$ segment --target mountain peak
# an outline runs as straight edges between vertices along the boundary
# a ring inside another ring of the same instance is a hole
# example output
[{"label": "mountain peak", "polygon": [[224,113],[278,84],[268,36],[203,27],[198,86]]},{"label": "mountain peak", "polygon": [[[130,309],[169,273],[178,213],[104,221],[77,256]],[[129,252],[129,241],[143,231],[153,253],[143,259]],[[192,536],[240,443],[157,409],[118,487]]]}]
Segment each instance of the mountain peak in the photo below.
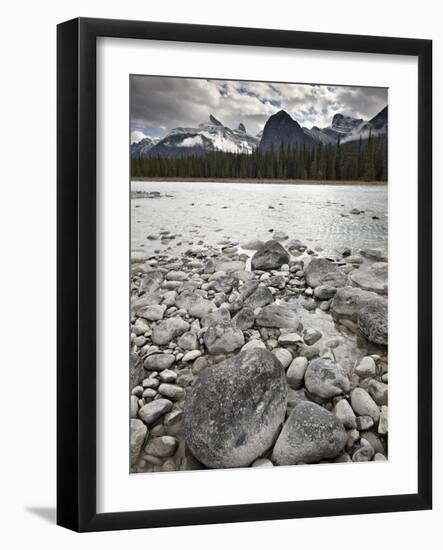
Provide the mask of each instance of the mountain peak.
[{"label": "mountain peak", "polygon": [[331,125],[332,129],[338,132],[345,133],[349,133],[363,122],[363,119],[359,119],[344,115],[341,113],[336,113],[333,117]]},{"label": "mountain peak", "polygon": [[210,113],[209,119],[210,123],[211,123],[216,126],[223,126],[223,124],[219,121],[211,114]]},{"label": "mountain peak", "polygon": [[242,123],[241,122],[238,126],[238,130],[242,131],[242,132],[246,133],[246,129],[244,124]]}]

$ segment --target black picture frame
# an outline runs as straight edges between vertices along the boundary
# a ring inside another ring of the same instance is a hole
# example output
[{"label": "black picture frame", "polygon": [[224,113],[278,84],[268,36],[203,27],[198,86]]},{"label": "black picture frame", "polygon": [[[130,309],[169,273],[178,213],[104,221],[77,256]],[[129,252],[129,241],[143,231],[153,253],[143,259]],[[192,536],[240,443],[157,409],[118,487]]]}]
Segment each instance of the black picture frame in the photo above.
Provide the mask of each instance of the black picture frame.
[{"label": "black picture frame", "polygon": [[[430,40],[335,34],[149,22],[79,18],[58,24],[57,98],[57,179],[58,183],[57,216],[57,302],[57,340],[58,344],[57,363],[57,524],[79,532],[296,518],[430,509],[432,505],[432,197],[432,44]],[[108,37],[286,48],[415,56],[418,60],[418,353],[418,372],[418,489],[416,494],[236,505],[98,514],[96,509],[96,176],[96,42],[97,37]]]}]

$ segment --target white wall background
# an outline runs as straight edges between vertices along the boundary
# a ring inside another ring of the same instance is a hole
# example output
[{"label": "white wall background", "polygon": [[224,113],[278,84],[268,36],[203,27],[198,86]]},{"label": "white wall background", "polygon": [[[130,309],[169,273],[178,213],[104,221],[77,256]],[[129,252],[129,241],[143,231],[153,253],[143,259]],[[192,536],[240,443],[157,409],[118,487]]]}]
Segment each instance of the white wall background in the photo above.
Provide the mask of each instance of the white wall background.
[{"label": "white wall background", "polygon": [[[95,548],[98,543],[111,549],[129,545],[143,547],[217,548],[270,548],[283,545],[314,548],[333,548],[345,545],[358,546],[359,550],[427,546],[437,548],[441,540],[443,492],[438,466],[443,460],[441,431],[443,412],[440,396],[443,377],[439,368],[441,360],[441,321],[442,293],[435,284],[434,350],[435,426],[434,511],[424,512],[331,518],[94,534],[79,536],[55,526],[55,239],[55,70],[56,54],[55,27],[58,22],[79,16],[101,17],[276,28],[300,30],[430,38],[434,40],[434,129],[443,125],[443,34],[441,23],[443,11],[438,2],[430,0],[394,2],[379,0],[363,3],[347,0],[304,2],[277,0],[265,3],[228,0],[219,3],[199,0],[131,3],[112,0],[82,0],[59,2],[23,0],[7,4],[2,8],[0,112],[0,236],[2,264],[0,270],[0,369],[1,445],[0,460],[1,544],[14,549],[38,543],[50,548]],[[442,178],[443,166],[439,153],[443,150],[441,134],[434,131],[435,281],[442,278],[441,254],[437,255],[443,226],[439,213],[443,206]]]}]

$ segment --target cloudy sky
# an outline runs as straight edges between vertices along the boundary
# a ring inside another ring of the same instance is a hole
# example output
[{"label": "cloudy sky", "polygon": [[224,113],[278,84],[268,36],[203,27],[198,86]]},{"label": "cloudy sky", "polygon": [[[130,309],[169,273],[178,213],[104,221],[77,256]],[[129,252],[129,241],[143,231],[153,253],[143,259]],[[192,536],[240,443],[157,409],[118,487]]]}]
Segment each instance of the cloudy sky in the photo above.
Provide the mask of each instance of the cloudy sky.
[{"label": "cloudy sky", "polygon": [[196,79],[150,76],[131,76],[131,141],[139,141],[143,136],[161,137],[177,126],[197,127],[200,122],[206,122],[211,114],[226,126],[236,128],[241,121],[245,125],[248,133],[255,135],[261,130],[269,117],[280,109],[284,109],[303,126],[310,128],[314,126],[323,127],[330,125],[333,114],[340,113],[353,117],[367,119],[371,118],[387,105],[387,88],[356,87],[302,84],[290,84]]}]

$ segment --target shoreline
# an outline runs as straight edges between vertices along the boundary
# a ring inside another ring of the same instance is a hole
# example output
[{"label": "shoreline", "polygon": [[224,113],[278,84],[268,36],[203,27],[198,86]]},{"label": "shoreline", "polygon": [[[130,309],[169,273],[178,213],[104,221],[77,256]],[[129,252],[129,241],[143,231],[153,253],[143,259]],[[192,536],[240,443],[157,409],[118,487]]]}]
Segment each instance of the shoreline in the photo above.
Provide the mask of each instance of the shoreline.
[{"label": "shoreline", "polygon": [[229,183],[252,184],[267,184],[271,183],[278,184],[303,185],[339,185],[356,186],[360,185],[369,186],[388,186],[388,181],[366,181],[344,180],[310,180],[288,179],[248,179],[228,178],[224,179],[220,178],[174,178],[176,177],[167,178],[131,177],[129,181],[164,182],[174,182],[183,183],[194,182],[217,183]]}]

